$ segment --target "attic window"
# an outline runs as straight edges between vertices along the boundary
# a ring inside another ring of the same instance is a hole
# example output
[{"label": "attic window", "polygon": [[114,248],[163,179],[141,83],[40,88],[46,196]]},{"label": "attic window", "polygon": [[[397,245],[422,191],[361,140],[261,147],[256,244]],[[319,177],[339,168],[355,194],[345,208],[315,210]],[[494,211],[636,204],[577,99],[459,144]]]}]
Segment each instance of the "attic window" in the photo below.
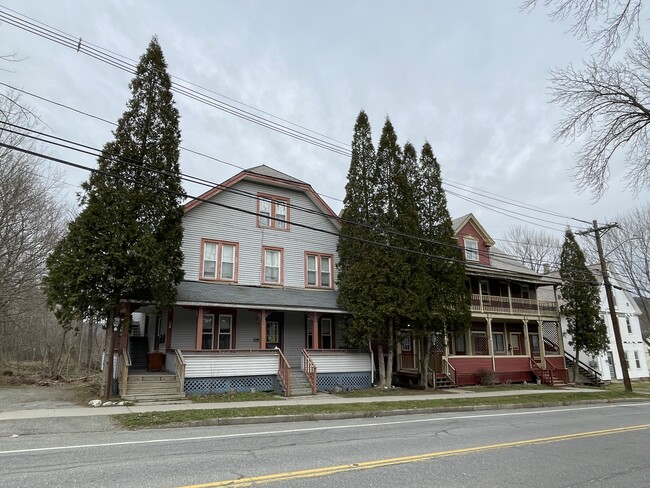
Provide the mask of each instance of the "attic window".
[{"label": "attic window", "polygon": [[282,230],[288,230],[289,224],[289,217],[288,212],[289,202],[288,198],[274,196],[272,195],[258,194],[258,219],[257,223],[259,227],[264,227]]},{"label": "attic window", "polygon": [[473,238],[465,237],[464,240],[465,259],[469,261],[479,261],[478,245],[478,241]]}]

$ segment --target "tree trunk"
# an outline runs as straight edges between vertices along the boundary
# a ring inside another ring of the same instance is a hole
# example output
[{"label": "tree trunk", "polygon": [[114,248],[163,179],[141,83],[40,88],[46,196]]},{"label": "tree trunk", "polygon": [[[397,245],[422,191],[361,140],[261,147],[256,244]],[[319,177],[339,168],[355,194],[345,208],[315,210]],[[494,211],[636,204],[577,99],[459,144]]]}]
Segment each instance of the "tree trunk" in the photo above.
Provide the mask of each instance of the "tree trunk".
[{"label": "tree trunk", "polygon": [[103,376],[104,380],[104,389],[103,394],[104,400],[108,401],[112,397],[112,393],[114,353],[114,342],[115,337],[114,328],[115,309],[111,309],[108,314],[106,328],[105,352],[104,355],[104,372]]},{"label": "tree trunk", "polygon": [[382,388],[386,387],[386,374],[385,361],[382,343],[378,343],[377,347],[378,365],[379,382],[378,385],[381,389]]},{"label": "tree trunk", "polygon": [[[426,391],[429,387],[428,382],[428,367],[431,354],[431,338],[428,334],[427,338],[422,341],[423,345],[423,353],[421,356],[421,362],[420,367],[421,373],[420,382],[420,386],[423,386]],[[435,384],[435,371],[434,373],[434,386]]]},{"label": "tree trunk", "polygon": [[92,357],[92,353],[94,340],[94,324],[92,316],[88,322],[88,335],[87,342],[86,365],[86,376],[85,381],[88,381]]},{"label": "tree trunk", "polygon": [[393,365],[395,352],[394,329],[394,323],[392,318],[389,322],[388,345],[388,353],[386,369],[386,387],[392,387],[393,373]]},{"label": "tree trunk", "polygon": [[580,349],[576,348],[575,353],[575,359],[573,375],[573,382],[576,383],[578,382],[579,366],[579,350]]}]

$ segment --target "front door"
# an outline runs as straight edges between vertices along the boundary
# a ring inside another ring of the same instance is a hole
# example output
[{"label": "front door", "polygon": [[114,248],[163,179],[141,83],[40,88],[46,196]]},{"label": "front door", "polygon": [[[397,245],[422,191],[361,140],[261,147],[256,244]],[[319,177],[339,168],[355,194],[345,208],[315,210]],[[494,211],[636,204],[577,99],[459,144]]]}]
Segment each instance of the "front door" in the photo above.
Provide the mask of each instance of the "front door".
[{"label": "front door", "polygon": [[280,312],[274,312],[267,317],[266,324],[266,349],[272,349],[276,348],[283,349],[282,337],[283,327],[283,322],[284,314]]},{"label": "front door", "polygon": [[539,358],[541,357],[539,337],[539,334],[535,333],[531,333],[533,334],[529,334],[530,348],[531,352],[531,356],[534,358]]},{"label": "front door", "polygon": [[613,380],[614,378],[615,380],[616,376],[614,364],[614,360],[612,351],[608,351],[607,354],[607,361],[609,366],[610,376]]}]

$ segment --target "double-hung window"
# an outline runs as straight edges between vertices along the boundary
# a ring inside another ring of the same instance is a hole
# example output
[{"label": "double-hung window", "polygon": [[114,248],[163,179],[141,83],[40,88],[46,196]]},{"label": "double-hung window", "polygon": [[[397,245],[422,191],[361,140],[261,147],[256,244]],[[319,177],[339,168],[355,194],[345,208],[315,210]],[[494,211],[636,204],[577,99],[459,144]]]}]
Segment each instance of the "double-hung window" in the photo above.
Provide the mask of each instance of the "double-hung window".
[{"label": "double-hung window", "polygon": [[464,241],[465,258],[468,261],[479,261],[478,241],[473,238],[466,237],[463,241]]},{"label": "double-hung window", "polygon": [[503,333],[501,332],[493,332],[492,335],[494,352],[497,353],[501,353],[501,354],[505,353],[505,338]]},{"label": "double-hung window", "polygon": [[273,228],[280,230],[289,230],[289,199],[287,198],[270,195],[258,194],[258,218],[257,223],[259,227]]},{"label": "double-hung window", "polygon": [[263,271],[262,282],[265,284],[282,284],[283,272],[283,249],[279,248],[265,248],[263,250]]},{"label": "double-hung window", "polygon": [[329,255],[314,253],[306,253],[305,256],[306,262],[305,266],[306,270],[306,286],[311,287],[332,288],[333,284],[332,272],[333,260],[333,256]]},{"label": "double-hung window", "polygon": [[632,334],[632,327],[631,323],[630,316],[627,316],[625,317],[627,329],[628,334]]},{"label": "double-hung window", "polygon": [[230,281],[237,281],[237,265],[238,243],[233,243],[220,241],[206,240],[202,240],[202,259],[200,273],[200,278],[207,280]]},{"label": "double-hung window", "polygon": [[216,316],[212,314],[205,314],[203,319],[201,347],[203,350],[218,349],[232,349],[233,327],[233,316],[229,314],[222,314],[218,315],[218,329],[215,324]]}]

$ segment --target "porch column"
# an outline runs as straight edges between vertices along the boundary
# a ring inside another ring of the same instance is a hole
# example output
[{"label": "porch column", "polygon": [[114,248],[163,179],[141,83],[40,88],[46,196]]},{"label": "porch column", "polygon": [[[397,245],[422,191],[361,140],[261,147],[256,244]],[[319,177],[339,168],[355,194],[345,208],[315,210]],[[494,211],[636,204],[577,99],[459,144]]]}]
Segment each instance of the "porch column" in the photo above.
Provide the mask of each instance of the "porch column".
[{"label": "porch column", "polygon": [[132,305],[129,303],[122,303],[119,307],[119,313],[121,321],[120,339],[119,350],[120,352],[128,347],[128,336],[131,323],[131,315]]},{"label": "porch column", "polygon": [[546,368],[545,347],[543,331],[543,324],[540,317],[538,317],[538,329],[540,348],[540,358],[543,368]]},{"label": "porch column", "polygon": [[167,319],[166,339],[166,345],[165,343],[166,350],[171,350],[172,329],[174,313],[174,311],[173,307],[169,309]]},{"label": "porch column", "polygon": [[529,334],[528,327],[528,320],[523,318],[524,343],[524,347],[525,355],[529,357],[531,357],[532,354],[530,348]]},{"label": "porch column", "polygon": [[561,320],[559,317],[557,323],[556,321],[556,326],[558,341],[559,354],[564,357],[564,348],[562,331],[561,326]]},{"label": "porch column", "polygon": [[259,349],[263,350],[266,349],[267,335],[266,336],[267,331],[266,320],[270,313],[265,310],[261,310],[258,314],[260,324],[259,339]]},{"label": "porch column", "polygon": [[511,286],[510,282],[507,282],[508,294],[509,308],[511,315],[513,312],[512,303]]},{"label": "porch column", "polygon": [[487,323],[486,330],[488,342],[488,353],[491,357],[492,358],[492,362],[493,372],[495,369],[494,346],[492,336],[491,317],[487,317],[486,320]]},{"label": "porch column", "polygon": [[198,311],[196,331],[196,350],[202,350],[202,333],[203,327],[204,311],[204,307],[199,307]]},{"label": "porch column", "polygon": [[319,349],[320,345],[319,342],[318,325],[318,321],[320,316],[321,315],[315,312],[314,311],[311,315],[312,321],[312,348],[315,349]]}]

